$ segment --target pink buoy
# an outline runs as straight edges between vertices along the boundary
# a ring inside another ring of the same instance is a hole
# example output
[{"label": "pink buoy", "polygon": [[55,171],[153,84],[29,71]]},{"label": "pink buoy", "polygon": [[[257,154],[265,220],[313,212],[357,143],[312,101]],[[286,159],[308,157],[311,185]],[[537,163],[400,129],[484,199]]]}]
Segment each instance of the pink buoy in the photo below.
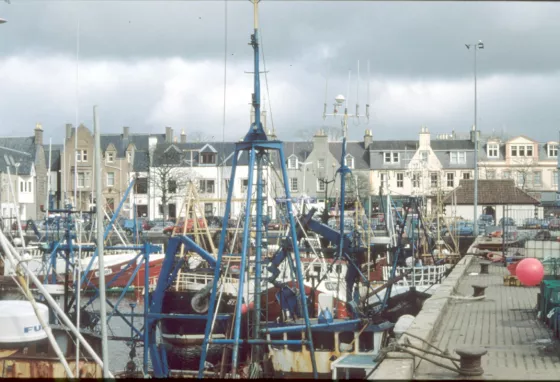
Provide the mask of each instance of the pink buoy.
[{"label": "pink buoy", "polygon": [[249,305],[245,304],[242,304],[241,310],[242,312],[242,314],[246,314],[249,310],[253,310],[254,308],[254,304],[252,301]]},{"label": "pink buoy", "polygon": [[544,277],[544,268],[542,264],[538,259],[534,258],[526,258],[518,263],[515,272],[517,277],[522,284],[526,286],[538,286]]}]

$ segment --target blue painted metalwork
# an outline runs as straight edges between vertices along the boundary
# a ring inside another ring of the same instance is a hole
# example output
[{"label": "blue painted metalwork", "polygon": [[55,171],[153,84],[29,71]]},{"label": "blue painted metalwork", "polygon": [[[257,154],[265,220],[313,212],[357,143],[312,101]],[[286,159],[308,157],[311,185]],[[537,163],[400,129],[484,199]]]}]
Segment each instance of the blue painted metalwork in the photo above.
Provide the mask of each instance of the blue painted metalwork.
[{"label": "blue painted metalwork", "polygon": [[[110,220],[110,221],[104,232],[103,238],[105,241],[107,237],[112,228],[114,223],[117,218],[124,203],[127,199],[130,192],[135,183],[135,179],[133,178],[126,190],[118,206]],[[97,255],[97,249],[96,249],[88,265],[84,271],[79,285],[81,286],[84,282],[87,274],[90,270]],[[103,222],[97,222],[98,229],[103,227]],[[96,201],[97,205],[96,208],[99,208],[99,202],[101,201]],[[71,247],[71,242],[67,241],[67,245]]]}]

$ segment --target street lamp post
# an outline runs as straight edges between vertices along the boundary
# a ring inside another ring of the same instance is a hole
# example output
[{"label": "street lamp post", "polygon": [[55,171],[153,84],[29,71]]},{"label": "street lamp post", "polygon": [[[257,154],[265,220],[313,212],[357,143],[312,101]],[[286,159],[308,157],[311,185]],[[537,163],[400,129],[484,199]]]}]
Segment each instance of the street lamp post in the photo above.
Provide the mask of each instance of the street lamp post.
[{"label": "street lamp post", "polygon": [[473,126],[474,140],[474,153],[475,151],[474,160],[474,208],[473,231],[474,237],[478,236],[478,223],[477,219],[478,201],[478,141],[477,114],[477,51],[484,48],[484,43],[480,40],[475,44],[464,44],[468,49],[473,48],[474,56],[474,122]]}]

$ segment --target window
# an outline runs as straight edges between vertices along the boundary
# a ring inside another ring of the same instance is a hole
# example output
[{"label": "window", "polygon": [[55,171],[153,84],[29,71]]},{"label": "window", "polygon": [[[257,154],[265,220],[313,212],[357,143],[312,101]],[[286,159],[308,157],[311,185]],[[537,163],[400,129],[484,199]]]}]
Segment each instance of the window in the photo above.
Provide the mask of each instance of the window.
[{"label": "window", "polygon": [[297,192],[298,190],[298,179],[296,178],[291,178],[289,179],[290,187],[290,192]]},{"label": "window", "polygon": [[551,157],[557,157],[558,155],[558,146],[557,144],[549,143],[548,146],[548,156]]},{"label": "window", "polygon": [[317,191],[320,192],[325,192],[326,188],[326,185],[324,181],[320,179],[318,179],[317,182]]},{"label": "window", "polygon": [[462,179],[465,180],[470,180],[471,178],[471,173],[469,172],[463,172],[462,175]]},{"label": "window", "polygon": [[496,171],[494,170],[487,170],[486,173],[486,179],[495,179],[496,177]]},{"label": "window", "polygon": [[380,184],[382,188],[385,188],[387,184],[387,174],[383,173],[380,173]]},{"label": "window", "polygon": [[114,161],[114,153],[112,152],[107,152],[106,155],[106,159],[107,163],[113,163]]},{"label": "window", "polygon": [[447,187],[454,187],[454,173],[447,173],[446,176],[447,183]]},{"label": "window", "polygon": [[214,153],[208,153],[204,152],[206,153],[201,153],[200,160],[200,164],[208,165],[215,164],[216,162],[216,154]]},{"label": "window", "polygon": [[88,157],[87,154],[87,150],[76,150],[76,161],[79,162],[87,162]]},{"label": "window", "polygon": [[553,175],[552,184],[553,184],[555,188],[556,187],[558,186],[558,171],[553,171]]},{"label": "window", "polygon": [[199,181],[199,188],[201,193],[211,193],[211,194],[215,192],[215,181],[212,179],[202,179],[200,180]]},{"label": "window", "polygon": [[499,144],[495,143],[489,143],[487,147],[487,156],[490,158],[498,158],[499,156]]},{"label": "window", "polygon": [[317,166],[320,169],[324,169],[325,167],[325,159],[321,158],[322,159],[318,159]]},{"label": "window", "polygon": [[83,172],[78,172],[78,178],[77,187],[80,188],[84,188],[85,186],[85,173]]},{"label": "window", "polygon": [[177,191],[177,181],[172,179],[168,181],[168,192],[172,194],[176,193]]},{"label": "window", "polygon": [[205,203],[204,206],[204,214],[206,218],[213,216],[213,204],[211,203]]},{"label": "window", "polygon": [[298,165],[298,160],[296,156],[294,155],[293,155],[288,158],[288,168],[293,169],[297,169]]},{"label": "window", "polygon": [[421,160],[424,164],[425,163],[428,161],[428,151],[425,150],[421,152]]},{"label": "window", "polygon": [[540,187],[542,184],[542,173],[539,171],[535,171],[533,174],[533,186],[538,187]]},{"label": "window", "polygon": [[225,188],[226,193],[229,189],[230,183],[230,179],[224,179],[225,187]]},{"label": "window", "polygon": [[439,182],[439,175],[437,172],[434,172],[430,173],[430,181],[431,187],[437,187]]},{"label": "window", "polygon": [[451,152],[450,155],[450,163],[453,164],[465,164],[466,162],[466,152]]},{"label": "window", "polygon": [[127,162],[130,163],[132,162],[132,153],[133,152],[129,151],[127,153]]},{"label": "window", "polygon": [[345,165],[351,169],[355,168],[354,167],[354,159],[351,155],[347,155],[345,159]]},{"label": "window", "polygon": [[533,155],[533,145],[512,145],[510,149],[511,156],[514,157],[518,157],[516,156],[523,157],[532,157]]},{"label": "window", "polygon": [[419,188],[420,186],[420,173],[416,172],[412,174],[412,184],[413,188]]},{"label": "window", "polygon": [[517,146],[511,146],[510,150],[511,152],[511,156],[513,157],[517,156]]},{"label": "window", "polygon": [[114,186],[115,178],[115,173],[113,172],[108,172],[107,175],[107,186],[110,187]]},{"label": "window", "polygon": [[403,188],[404,186],[404,173],[397,173],[396,176],[397,184],[397,188]]},{"label": "window", "polygon": [[20,192],[23,192],[28,193],[32,192],[32,182],[30,181],[20,181]]},{"label": "window", "polygon": [[525,175],[522,171],[518,171],[517,174],[517,185],[520,186],[524,186],[525,184]]},{"label": "window", "polygon": [[247,191],[248,187],[248,179],[242,179],[241,184],[241,191],[242,193]]},{"label": "window", "polygon": [[[148,186],[148,178],[142,177],[144,178],[138,178],[135,183],[135,193],[138,194],[147,194]],[[143,215],[138,215],[141,216]]]},{"label": "window", "polygon": [[399,161],[399,153],[397,152],[385,152],[384,155],[384,163],[398,163]]}]

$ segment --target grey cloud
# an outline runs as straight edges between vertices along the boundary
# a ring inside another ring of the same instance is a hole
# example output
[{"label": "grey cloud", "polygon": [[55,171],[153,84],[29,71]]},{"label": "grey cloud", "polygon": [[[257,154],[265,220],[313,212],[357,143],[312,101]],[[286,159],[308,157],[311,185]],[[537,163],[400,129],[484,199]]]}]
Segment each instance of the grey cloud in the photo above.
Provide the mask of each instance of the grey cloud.
[{"label": "grey cloud", "polygon": [[[541,73],[554,70],[560,57],[557,49],[551,49],[555,36],[560,33],[560,9],[555,4],[515,3],[431,3],[325,2],[263,1],[261,5],[261,23],[267,58],[271,65],[298,66],[312,72],[325,65],[325,58],[308,53],[321,45],[334,47],[336,56],[332,60],[333,71],[340,72],[355,67],[355,61],[371,59],[372,74],[378,77],[401,78],[454,78],[468,76],[472,73],[472,56],[463,44],[483,39],[487,48],[480,56],[480,73],[487,76],[496,73]],[[208,59],[222,59],[224,46],[224,4],[219,1],[197,2],[78,2],[20,2],[13,0],[12,5],[0,4],[0,11],[10,22],[2,27],[0,55],[12,55],[28,49],[38,54],[68,53],[75,54],[76,12],[79,8],[81,24],[81,56],[85,59],[102,59],[136,60],[148,57],[165,57],[180,56],[187,60]],[[252,28],[251,5],[244,1],[229,1],[228,6],[228,59],[238,63],[251,54],[247,46]]]}]

